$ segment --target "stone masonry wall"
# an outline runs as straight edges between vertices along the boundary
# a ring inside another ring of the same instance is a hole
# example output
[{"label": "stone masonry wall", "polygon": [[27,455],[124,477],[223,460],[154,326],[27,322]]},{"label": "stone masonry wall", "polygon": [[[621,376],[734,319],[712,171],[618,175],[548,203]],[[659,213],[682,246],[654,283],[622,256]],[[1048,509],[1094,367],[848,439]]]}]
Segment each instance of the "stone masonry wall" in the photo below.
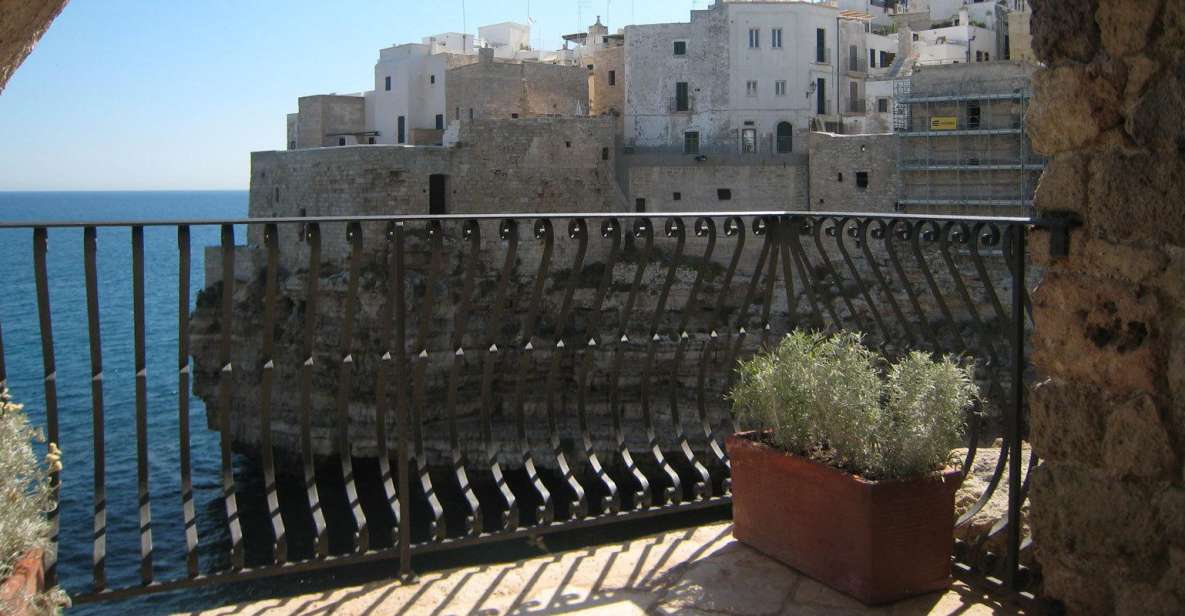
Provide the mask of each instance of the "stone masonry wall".
[{"label": "stone masonry wall", "polygon": [[[806,207],[807,167],[801,157],[784,155],[781,163],[757,164],[721,164],[713,160],[697,163],[687,157],[660,155],[666,161],[659,164],[635,164],[631,160],[628,173],[629,203],[637,208],[637,199],[645,199],[645,211],[725,211],[744,210],[753,211],[802,210]],[[722,199],[720,190],[727,190],[729,199]]]},{"label": "stone masonry wall", "polygon": [[[1033,390],[1031,437],[1035,453],[1045,462],[1037,472],[1032,495],[1033,533],[1046,594],[1063,602],[1071,614],[1182,614],[1185,608],[1185,341],[1185,115],[1185,0],[1076,0],[1069,2],[1033,0],[1032,36],[1035,53],[1048,66],[1035,76],[1035,97],[1027,120],[1035,149],[1052,157],[1038,186],[1035,205],[1043,215],[1065,210],[1079,214],[1084,224],[1072,234],[1070,257],[1052,261],[1033,302],[1036,327],[1033,342],[1034,362],[1046,380]],[[1046,237],[1039,233],[1031,251],[1034,259],[1047,259]]]},{"label": "stone masonry wall", "polygon": [[450,120],[489,119],[509,119],[513,116],[523,117],[542,116],[579,116],[588,114],[589,99],[587,71],[584,67],[557,65],[534,62],[501,62],[488,58],[480,62],[449,70],[446,82],[446,112]]},{"label": "stone masonry wall", "polygon": [[[838,135],[829,133],[811,132],[809,138],[810,186],[810,210],[827,211],[892,212],[896,201],[899,181],[896,162],[897,138],[891,134],[867,135]],[[868,173],[868,184],[863,189],[857,185],[857,172]]]}]

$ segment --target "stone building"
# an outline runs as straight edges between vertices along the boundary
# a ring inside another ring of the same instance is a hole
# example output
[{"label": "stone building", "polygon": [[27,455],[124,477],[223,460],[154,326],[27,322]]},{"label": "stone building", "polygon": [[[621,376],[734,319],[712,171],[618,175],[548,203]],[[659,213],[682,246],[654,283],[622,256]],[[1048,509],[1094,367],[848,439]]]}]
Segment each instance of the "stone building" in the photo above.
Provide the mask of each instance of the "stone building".
[{"label": "stone building", "polygon": [[580,117],[588,115],[589,93],[589,81],[586,70],[579,66],[497,60],[493,48],[479,49],[479,62],[448,70],[445,91],[445,106],[449,111],[449,121],[503,118],[507,119],[546,116]]},{"label": "stone building", "polygon": [[896,147],[895,138],[892,134],[869,135],[841,135],[813,131],[809,138],[809,187],[810,209],[817,211],[889,212],[897,210],[897,196],[900,180],[894,154]]}]

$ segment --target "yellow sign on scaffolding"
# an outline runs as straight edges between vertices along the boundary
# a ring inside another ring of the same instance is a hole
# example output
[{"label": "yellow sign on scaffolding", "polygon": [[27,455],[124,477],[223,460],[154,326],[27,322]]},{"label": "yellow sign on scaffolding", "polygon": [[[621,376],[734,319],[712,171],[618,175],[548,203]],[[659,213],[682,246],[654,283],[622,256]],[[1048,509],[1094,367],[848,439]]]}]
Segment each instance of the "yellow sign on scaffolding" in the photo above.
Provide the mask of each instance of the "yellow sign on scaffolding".
[{"label": "yellow sign on scaffolding", "polygon": [[930,129],[934,131],[947,130],[957,130],[957,117],[951,116],[936,116],[930,118]]}]

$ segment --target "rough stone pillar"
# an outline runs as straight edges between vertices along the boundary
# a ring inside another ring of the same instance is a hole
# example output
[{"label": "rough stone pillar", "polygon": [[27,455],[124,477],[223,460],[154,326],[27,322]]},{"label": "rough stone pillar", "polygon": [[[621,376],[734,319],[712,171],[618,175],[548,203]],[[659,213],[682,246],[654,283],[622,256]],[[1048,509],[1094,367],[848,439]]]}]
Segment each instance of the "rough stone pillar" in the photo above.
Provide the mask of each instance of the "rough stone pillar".
[{"label": "rough stone pillar", "polygon": [[0,0],[0,93],[16,69],[31,51],[37,41],[65,5],[67,0]]},{"label": "rough stone pillar", "polygon": [[1038,470],[1032,493],[1032,528],[1047,595],[1062,600],[1071,613],[1185,614],[1185,353],[1185,0],[1031,0],[1034,51],[1046,67],[1035,76],[1033,105],[1027,119],[1034,149],[1051,157],[1036,194],[1040,212],[1069,211],[1079,214],[1084,224],[1072,234],[1070,257],[1048,262],[1047,237],[1034,237],[1032,258],[1049,268],[1034,300],[1033,359],[1045,380],[1033,391],[1031,440],[1044,465]]}]

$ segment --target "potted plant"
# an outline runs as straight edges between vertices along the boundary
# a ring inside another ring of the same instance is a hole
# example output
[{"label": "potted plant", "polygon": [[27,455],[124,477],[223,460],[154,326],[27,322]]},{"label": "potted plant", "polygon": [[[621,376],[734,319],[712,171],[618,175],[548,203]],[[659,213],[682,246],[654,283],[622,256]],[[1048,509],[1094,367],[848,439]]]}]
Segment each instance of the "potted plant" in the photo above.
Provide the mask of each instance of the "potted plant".
[{"label": "potted plant", "polygon": [[917,351],[892,364],[863,346],[857,333],[828,335],[797,331],[786,336],[773,350],[740,364],[738,381],[729,394],[739,426],[744,430],[726,440],[732,471],[734,538],[866,604],[881,604],[949,586],[955,495],[962,473],[950,467],[951,451],[962,444],[965,413],[978,394],[969,371],[949,357],[936,361]]},{"label": "potted plant", "polygon": [[48,524],[44,514],[51,505],[48,473],[61,470],[60,452],[54,443],[50,443],[44,466],[37,459],[31,443],[41,436],[28,422],[21,405],[11,402],[7,389],[0,386],[0,504],[0,576],[0,613],[17,615],[50,613],[69,603],[58,589],[45,589],[43,554],[48,547]]}]

